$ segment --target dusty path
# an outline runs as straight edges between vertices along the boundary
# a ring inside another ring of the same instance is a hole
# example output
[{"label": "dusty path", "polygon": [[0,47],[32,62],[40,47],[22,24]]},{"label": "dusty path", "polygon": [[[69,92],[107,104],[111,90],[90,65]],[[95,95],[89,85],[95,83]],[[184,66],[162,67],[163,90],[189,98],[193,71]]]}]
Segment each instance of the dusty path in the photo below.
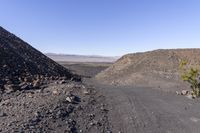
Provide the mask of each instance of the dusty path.
[{"label": "dusty path", "polygon": [[112,127],[113,133],[173,133],[200,133],[200,107],[199,100],[191,100],[182,96],[177,96],[177,95],[156,90],[150,88],[124,87],[105,86],[95,83],[96,88],[104,93],[107,98],[107,102],[109,106],[109,120]]}]

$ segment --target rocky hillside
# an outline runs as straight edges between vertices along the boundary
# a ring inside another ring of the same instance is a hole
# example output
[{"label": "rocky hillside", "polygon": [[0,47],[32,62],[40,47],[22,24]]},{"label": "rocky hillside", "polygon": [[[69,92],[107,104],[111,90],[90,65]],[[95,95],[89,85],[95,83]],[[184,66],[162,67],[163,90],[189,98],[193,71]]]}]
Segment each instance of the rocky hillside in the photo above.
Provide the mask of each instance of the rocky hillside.
[{"label": "rocky hillside", "polygon": [[60,76],[65,77],[65,79],[72,79],[70,78],[78,79],[78,76],[71,74],[71,72],[47,57],[40,52],[35,49],[27,43],[22,40],[11,33],[0,27],[0,86],[1,90],[5,89],[4,85],[8,83],[11,84],[15,84],[13,85],[19,84],[22,82],[26,82],[28,79],[31,83],[34,78],[46,78],[44,77],[57,78]]},{"label": "rocky hillside", "polygon": [[[142,86],[140,85],[156,86],[154,85],[161,86],[166,86],[177,85],[179,80],[179,64],[182,58],[183,59],[187,59],[191,65],[197,64],[200,65],[200,49],[171,49],[167,50],[157,50],[148,52],[140,53],[129,54],[124,56],[118,60],[115,64],[110,67],[96,76],[97,79],[101,79],[102,80],[109,83],[123,85],[137,85]],[[166,81],[169,81],[167,85]]]},{"label": "rocky hillside", "polygon": [[29,132],[40,133],[48,132],[53,133],[61,132],[72,133],[83,132],[87,133],[102,132],[110,132],[108,121],[106,105],[104,101],[105,97],[96,91],[94,87],[90,85],[85,85],[81,82],[75,82],[81,80],[80,76],[71,73],[69,70],[58,64],[41,53],[19,38],[0,27],[0,133],[12,133],[16,132],[25,133]]}]

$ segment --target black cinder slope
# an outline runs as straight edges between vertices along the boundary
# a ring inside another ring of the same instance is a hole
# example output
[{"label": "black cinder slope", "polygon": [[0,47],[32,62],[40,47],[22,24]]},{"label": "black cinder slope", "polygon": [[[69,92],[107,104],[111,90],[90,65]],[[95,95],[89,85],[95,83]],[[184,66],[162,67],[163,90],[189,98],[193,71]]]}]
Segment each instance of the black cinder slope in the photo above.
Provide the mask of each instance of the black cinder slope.
[{"label": "black cinder slope", "polygon": [[22,79],[28,76],[35,76],[37,75],[46,77],[59,76],[65,77],[67,79],[78,79],[80,80],[79,76],[73,74],[67,69],[53,61],[37,50],[13,34],[4,29],[4,28],[0,27],[0,84],[4,84],[5,80],[9,80],[17,82],[21,79]]}]

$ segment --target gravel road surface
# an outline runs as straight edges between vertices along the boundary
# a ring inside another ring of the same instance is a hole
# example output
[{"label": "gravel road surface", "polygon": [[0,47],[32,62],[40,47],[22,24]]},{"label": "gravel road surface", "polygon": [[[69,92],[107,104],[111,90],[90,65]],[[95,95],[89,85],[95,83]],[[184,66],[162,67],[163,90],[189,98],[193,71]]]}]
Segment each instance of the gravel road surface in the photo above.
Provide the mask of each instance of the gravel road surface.
[{"label": "gravel road surface", "polygon": [[128,87],[121,87],[101,85],[95,82],[94,84],[98,90],[102,91],[106,97],[106,101],[109,106],[109,118],[110,124],[114,133],[200,133],[200,107],[199,100],[192,100],[182,96],[171,93],[168,93],[150,88]]}]

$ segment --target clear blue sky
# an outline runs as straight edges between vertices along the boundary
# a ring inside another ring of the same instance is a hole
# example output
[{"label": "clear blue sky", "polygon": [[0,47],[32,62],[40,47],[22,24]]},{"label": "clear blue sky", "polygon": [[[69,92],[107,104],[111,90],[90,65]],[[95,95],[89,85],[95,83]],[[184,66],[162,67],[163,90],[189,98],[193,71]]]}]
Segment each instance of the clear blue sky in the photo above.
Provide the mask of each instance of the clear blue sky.
[{"label": "clear blue sky", "polygon": [[72,54],[97,55],[106,55],[111,56],[122,55],[128,53],[164,48],[200,48],[200,0],[0,0],[0,25],[12,32],[43,52],[48,52]]}]

